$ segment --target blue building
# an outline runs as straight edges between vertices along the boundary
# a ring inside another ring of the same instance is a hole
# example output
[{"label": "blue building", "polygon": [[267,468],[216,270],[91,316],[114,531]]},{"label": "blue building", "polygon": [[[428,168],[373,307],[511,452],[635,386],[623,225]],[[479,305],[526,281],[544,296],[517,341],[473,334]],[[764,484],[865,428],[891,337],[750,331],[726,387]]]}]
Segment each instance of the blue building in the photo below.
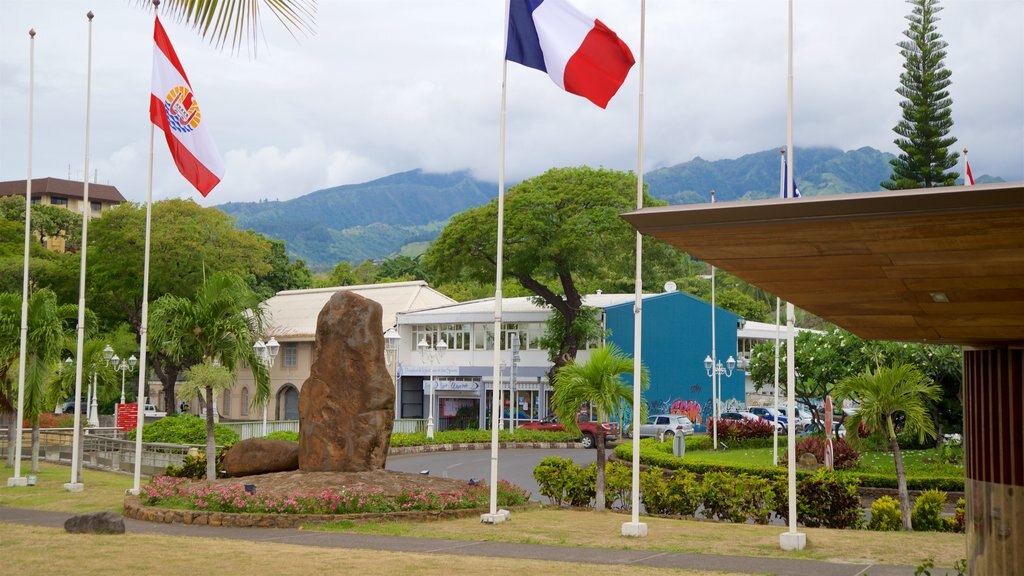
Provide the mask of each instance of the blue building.
[{"label": "blue building", "polygon": [[[651,413],[678,413],[687,415],[699,430],[703,430],[712,412],[712,382],[704,364],[705,358],[711,355],[711,304],[684,293],[674,291],[643,298],[641,359],[649,372],[650,386],[644,395]],[[631,357],[634,347],[634,303],[630,301],[605,307],[605,325],[608,330],[607,343],[613,343]],[[716,355],[723,365],[730,356],[737,359],[737,332],[742,318],[731,312],[715,307]],[[730,375],[722,375],[722,390],[719,396],[723,411],[745,404],[745,372],[738,368]]]}]

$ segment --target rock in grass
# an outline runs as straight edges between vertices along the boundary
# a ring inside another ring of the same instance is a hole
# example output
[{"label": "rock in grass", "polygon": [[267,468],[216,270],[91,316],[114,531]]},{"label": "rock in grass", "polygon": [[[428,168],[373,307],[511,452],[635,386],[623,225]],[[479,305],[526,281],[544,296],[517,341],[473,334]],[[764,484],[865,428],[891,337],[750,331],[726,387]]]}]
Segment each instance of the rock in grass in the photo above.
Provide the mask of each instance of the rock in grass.
[{"label": "rock in grass", "polygon": [[118,514],[111,512],[98,512],[98,513],[79,515],[68,518],[64,525],[66,532],[73,533],[106,534],[125,534],[125,526],[123,518]]}]

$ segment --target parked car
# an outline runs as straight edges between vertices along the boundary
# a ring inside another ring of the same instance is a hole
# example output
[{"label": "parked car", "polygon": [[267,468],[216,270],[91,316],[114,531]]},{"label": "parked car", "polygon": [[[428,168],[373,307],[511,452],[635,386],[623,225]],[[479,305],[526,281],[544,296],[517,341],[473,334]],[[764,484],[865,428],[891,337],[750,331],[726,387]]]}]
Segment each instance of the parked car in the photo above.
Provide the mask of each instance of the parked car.
[{"label": "parked car", "polygon": [[[729,412],[724,412],[720,414],[720,419],[725,420],[730,420],[741,421],[745,420],[758,421],[762,420],[760,417],[748,411],[733,411]],[[783,430],[781,423],[775,423],[776,428]]]},{"label": "parked car", "polygon": [[[803,436],[809,436],[824,433],[824,425],[822,421],[816,421],[818,422],[813,422],[804,427],[800,433]],[[833,432],[834,436],[841,438],[845,438],[846,434],[845,426],[839,424],[835,424]]]},{"label": "parked car", "polygon": [[[751,407],[748,411],[765,420],[776,422],[776,421],[781,425],[782,429],[788,428],[788,419],[786,415],[773,407]],[[798,433],[803,427],[803,424],[796,418],[795,428]]]},{"label": "parked car", "polygon": [[[588,418],[586,414],[579,414],[577,418],[577,424],[582,434],[581,442],[584,448],[596,448],[596,443],[598,424]],[[563,432],[565,428],[558,420],[556,415],[551,414],[540,420],[521,424],[517,427],[524,429]],[[604,431],[606,444],[617,439],[619,435],[618,424],[606,422],[601,425]]]},{"label": "parked car", "polygon": [[[805,407],[802,405],[798,405],[795,409],[797,417],[797,421],[800,426],[804,427],[811,423],[813,419],[811,412]],[[780,412],[785,416],[788,412],[786,403],[781,403],[779,407]]]},{"label": "parked car", "polygon": [[641,424],[640,429],[640,438],[653,437],[657,438],[661,441],[669,439],[677,435],[681,435],[685,436],[694,434],[694,428],[692,423],[688,417],[684,415],[670,414],[657,414],[648,416],[645,423]]},{"label": "parked car", "polygon": [[162,418],[168,415],[165,411],[158,411],[155,405],[151,404],[144,404],[144,417]]},{"label": "parked car", "polygon": [[[75,410],[75,403],[74,399],[69,399],[57,406],[54,412],[56,414],[74,414]],[[88,399],[83,397],[81,400],[81,410],[82,414],[87,414],[89,407],[89,403]]]}]

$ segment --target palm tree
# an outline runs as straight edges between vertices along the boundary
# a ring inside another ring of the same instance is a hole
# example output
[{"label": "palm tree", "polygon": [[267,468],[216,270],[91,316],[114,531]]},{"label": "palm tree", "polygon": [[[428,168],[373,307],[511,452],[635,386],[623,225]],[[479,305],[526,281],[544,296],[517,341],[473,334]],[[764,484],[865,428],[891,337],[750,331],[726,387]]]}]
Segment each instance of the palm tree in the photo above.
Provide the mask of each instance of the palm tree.
[{"label": "palm tree", "polygon": [[[552,402],[556,416],[568,432],[580,433],[576,418],[582,406],[588,405],[597,411],[599,430],[609,417],[623,406],[632,402],[633,386],[622,381],[622,375],[633,371],[633,359],[623,353],[614,345],[607,345],[593,351],[585,364],[573,362],[559,369],[555,376]],[[606,459],[604,434],[597,434],[597,467],[595,509],[600,512],[605,510],[605,467]],[[648,373],[644,368],[641,373],[641,390],[648,387]],[[634,417],[634,422],[639,422],[645,416],[641,414]]]},{"label": "palm tree", "polygon": [[866,370],[861,374],[844,377],[832,391],[837,397],[852,399],[860,404],[857,412],[848,418],[847,430],[857,430],[862,421],[874,429],[883,431],[891,447],[895,463],[904,531],[912,530],[910,501],[907,487],[906,476],[893,419],[898,413],[904,416],[903,428],[906,432],[918,435],[921,440],[935,437],[934,425],[929,412],[929,403],[940,399],[941,389],[912,364],[898,364],[892,367],[879,367],[873,372]]},{"label": "palm tree", "polygon": [[[253,405],[263,405],[269,396],[269,375],[255,355],[252,347],[256,336],[263,332],[263,313],[259,306],[259,298],[239,275],[218,273],[207,280],[191,300],[173,295],[165,295],[154,302],[151,320],[151,343],[176,361],[191,359],[193,375],[198,377],[206,396],[207,462],[207,479],[215,479],[214,400],[215,389],[231,386],[223,379],[223,370],[233,376],[242,361],[253,367],[257,387]],[[218,362],[224,367],[222,372],[211,369]]]},{"label": "palm tree", "polygon": [[[241,40],[245,39],[252,47],[263,33],[261,21],[261,10],[266,9],[290,32],[298,31],[307,34],[312,34],[316,11],[316,0],[162,0],[166,6],[165,11],[194,28],[204,38],[209,37],[214,45],[222,47],[231,39],[232,48],[236,48]],[[140,5],[147,8],[152,6],[152,0],[139,0]]]},{"label": "palm tree", "polygon": [[[53,396],[48,390],[53,374],[58,367],[66,335],[64,321],[68,313],[68,307],[59,305],[55,293],[48,289],[43,289],[29,295],[28,308],[24,399],[22,403],[24,416],[32,422],[32,472],[38,472],[39,415]],[[4,384],[4,394],[3,405],[15,415],[17,399],[11,383],[16,380],[17,366],[20,356],[21,295],[13,293],[0,294],[0,379]],[[9,437],[14,438],[17,424],[13,415],[10,421]],[[9,460],[13,465],[13,451],[9,451]]]}]

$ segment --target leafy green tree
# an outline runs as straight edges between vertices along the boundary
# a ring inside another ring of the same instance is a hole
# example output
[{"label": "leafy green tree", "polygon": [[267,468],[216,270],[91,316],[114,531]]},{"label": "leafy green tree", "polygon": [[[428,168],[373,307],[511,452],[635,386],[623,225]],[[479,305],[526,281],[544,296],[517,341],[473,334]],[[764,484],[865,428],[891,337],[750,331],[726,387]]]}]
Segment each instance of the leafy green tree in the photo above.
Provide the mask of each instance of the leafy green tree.
[{"label": "leafy green tree", "polygon": [[[54,371],[59,367],[66,334],[65,320],[74,310],[75,306],[60,306],[53,291],[43,289],[32,293],[29,298],[28,307],[24,398],[22,404],[24,416],[32,423],[32,472],[38,472],[39,432],[39,414],[46,410],[52,394],[48,388]],[[0,390],[0,407],[11,416],[9,422],[8,438],[15,438],[17,405],[16,383],[18,379],[21,341],[21,293],[0,293]],[[7,452],[9,464],[13,466],[13,448]]]},{"label": "leafy green tree", "polygon": [[416,280],[427,280],[427,272],[422,268],[419,257],[415,258],[404,255],[396,255],[396,256],[382,260],[377,268],[376,281],[381,282]]},{"label": "leafy green tree", "polygon": [[[82,222],[82,216],[75,212],[60,207],[44,204],[34,204],[32,208],[31,221],[31,229],[35,240],[41,246],[45,246],[45,240],[49,237],[64,237],[66,250],[77,251],[80,246]],[[0,198],[0,217],[20,223],[21,232],[22,236],[24,232],[25,206],[25,199],[20,196],[6,196]]]},{"label": "leafy green tree", "polygon": [[265,300],[273,296],[279,291],[288,290],[304,289],[313,287],[313,278],[312,273],[303,259],[299,258],[292,260],[288,258],[285,241],[276,239],[267,239],[270,245],[270,251],[268,256],[269,270],[263,274],[255,277],[253,289]]},{"label": "leafy green tree", "polygon": [[317,283],[323,287],[346,286],[358,284],[351,262],[343,261],[338,263],[327,277]]},{"label": "leafy green tree", "polygon": [[951,83],[951,72],[944,65],[947,44],[937,31],[938,13],[942,10],[938,0],[907,0],[913,7],[912,13],[906,17],[910,24],[904,32],[906,39],[898,43],[901,54],[905,59],[897,93],[905,99],[901,103],[902,117],[894,129],[898,137],[894,141],[903,153],[891,160],[892,174],[889,180],[880,183],[885,188],[891,190],[953,185],[960,173],[946,171],[956,166],[959,156],[955,151],[950,154],[949,149],[958,140],[948,135],[953,125],[951,113],[952,100],[947,89]]},{"label": "leafy green tree", "polygon": [[[847,428],[856,431],[862,422],[875,429],[883,431],[893,453],[895,464],[904,531],[912,531],[911,514],[912,510],[906,480],[906,474],[895,428],[895,419],[898,414],[902,416],[904,432],[918,435],[921,440],[935,436],[934,424],[929,416],[928,403],[938,400],[941,393],[940,388],[914,366],[907,364],[898,364],[890,368],[884,366],[844,378],[837,385],[833,393],[839,398],[850,398],[859,404],[857,412],[850,417]],[[856,439],[857,434],[850,434],[851,439]]]},{"label": "leafy green tree", "polygon": [[[632,173],[585,167],[552,169],[540,176],[526,180],[508,191],[505,209],[504,273],[535,295],[564,318],[566,325],[573,326],[582,309],[582,296],[589,290],[632,290],[635,262],[635,230],[618,215],[635,208],[637,181]],[[423,265],[440,282],[462,281],[493,282],[496,259],[497,198],[488,204],[455,215],[424,256]],[[673,248],[647,237],[644,241],[644,278],[652,281],[681,266],[681,259]],[[581,344],[575,330],[567,330],[553,353],[555,370],[573,361]],[[645,194],[644,205],[650,206],[658,203]]]},{"label": "leafy green tree", "polygon": [[[153,303],[150,339],[153,349],[160,349],[167,358],[192,370],[200,364],[211,366],[217,361],[232,376],[243,362],[252,368],[256,382],[255,406],[264,404],[269,396],[269,373],[256,356],[252,346],[258,336],[263,333],[264,314],[259,307],[260,299],[239,276],[227,273],[219,273],[209,277],[192,299],[171,295],[163,296]],[[206,368],[199,368],[196,374],[205,393],[205,407],[207,423],[207,455],[215,455],[214,422],[214,389],[223,385],[223,373]],[[216,479],[215,458],[207,457],[207,479]]]},{"label": "leafy green tree", "polygon": [[[607,345],[593,350],[588,361],[582,364],[575,361],[560,368],[555,376],[552,403],[558,419],[568,432],[579,434],[577,415],[583,406],[589,406],[597,412],[598,429],[609,420],[610,415],[621,411],[622,406],[632,404],[633,387],[623,381],[622,375],[633,373],[633,359],[613,345]],[[606,503],[605,484],[606,451],[604,434],[597,434],[597,469],[595,509],[600,512],[604,511]],[[641,389],[645,390],[648,385],[648,375],[645,367],[641,373]],[[642,421],[645,416],[643,411],[635,421]]]}]

